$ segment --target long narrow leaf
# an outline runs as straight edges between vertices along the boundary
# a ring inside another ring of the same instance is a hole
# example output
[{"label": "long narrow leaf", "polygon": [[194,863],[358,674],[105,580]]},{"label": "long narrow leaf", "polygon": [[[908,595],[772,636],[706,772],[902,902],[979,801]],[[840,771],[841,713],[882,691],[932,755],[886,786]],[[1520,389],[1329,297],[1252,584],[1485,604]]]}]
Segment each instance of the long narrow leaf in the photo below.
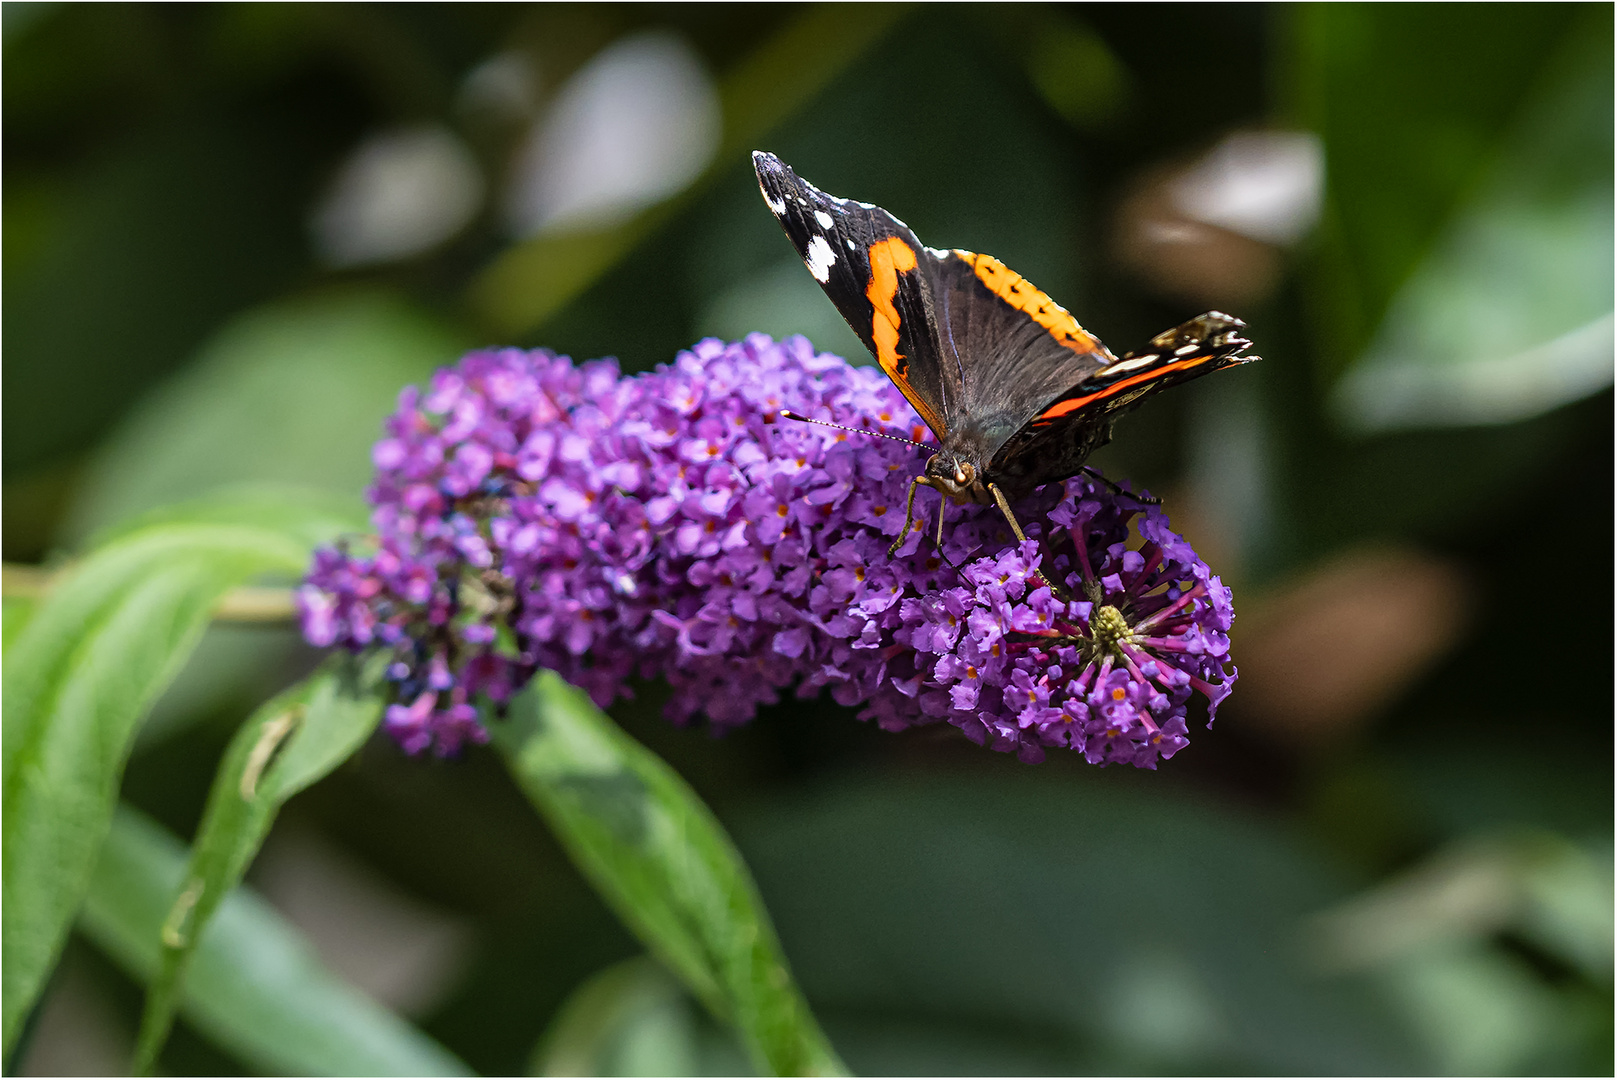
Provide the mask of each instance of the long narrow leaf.
[{"label": "long narrow leaf", "polygon": [[313,537],[340,527],[327,512],[284,505],[272,516],[259,511],[252,524],[231,524],[221,518],[190,523],[174,520],[128,532],[91,555],[41,603],[4,656],[3,778],[3,829],[0,833],[3,909],[0,915],[4,1045],[8,1053],[58,954],[86,888],[111,817],[121,772],[138,723],[193,650],[219,597],[230,587],[264,573],[297,574],[306,565]]},{"label": "long narrow leaf", "polygon": [[345,761],[363,742],[381,717],[382,699],[363,691],[356,666],[348,657],[337,657],[313,677],[265,703],[248,718],[226,752],[214,782],[179,893],[162,927],[160,961],[148,988],[133,1072],[150,1074],[169,1034],[188,968],[202,934],[224,897],[238,884],[265,839],[283,802]]},{"label": "long narrow leaf", "polygon": [[[449,1051],[324,968],[305,940],[250,889],[237,888],[224,899],[205,933],[201,933],[185,989],[182,1013],[199,1031],[258,1072],[275,1075],[467,1075],[467,1067]],[[120,806],[95,871],[79,924],[85,935],[137,979],[150,979],[159,965],[159,936],[174,894],[188,873],[184,844],[137,811]]]},{"label": "long narrow leaf", "polygon": [[513,702],[507,721],[496,725],[495,740],[518,781],[578,864],[618,915],[718,1018],[734,1024],[760,1068],[778,1076],[846,1074],[790,976],[778,940],[750,876],[727,834],[694,792],[664,762],[628,736],[576,689],[546,672]]}]

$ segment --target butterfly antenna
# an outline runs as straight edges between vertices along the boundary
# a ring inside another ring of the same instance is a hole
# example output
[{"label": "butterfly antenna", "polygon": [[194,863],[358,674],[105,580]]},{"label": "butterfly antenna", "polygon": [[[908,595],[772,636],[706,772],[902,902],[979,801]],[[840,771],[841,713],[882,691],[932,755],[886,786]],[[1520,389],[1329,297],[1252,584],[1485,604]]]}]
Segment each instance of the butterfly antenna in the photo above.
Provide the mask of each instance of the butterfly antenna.
[{"label": "butterfly antenna", "polygon": [[864,434],[899,442],[928,451],[936,450],[935,446],[881,432],[822,421],[807,417],[785,409],[780,409],[779,415],[788,419],[816,424],[855,433]]}]

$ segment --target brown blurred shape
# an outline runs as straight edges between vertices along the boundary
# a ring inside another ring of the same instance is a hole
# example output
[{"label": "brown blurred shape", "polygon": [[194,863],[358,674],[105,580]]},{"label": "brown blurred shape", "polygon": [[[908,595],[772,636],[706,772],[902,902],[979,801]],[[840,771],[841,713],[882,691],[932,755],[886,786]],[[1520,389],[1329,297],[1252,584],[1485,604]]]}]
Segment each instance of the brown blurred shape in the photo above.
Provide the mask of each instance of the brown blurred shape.
[{"label": "brown blurred shape", "polygon": [[1172,194],[1172,183],[1184,171],[1182,166],[1157,170],[1145,176],[1120,205],[1117,213],[1114,243],[1117,261],[1170,298],[1186,301],[1197,307],[1246,308],[1270,294],[1280,277],[1282,254],[1276,247],[1215,225],[1193,220],[1176,207]]},{"label": "brown blurred shape", "polygon": [[1120,205],[1116,216],[1115,247],[1119,261],[1166,295],[1196,304],[1240,308],[1257,303],[1273,291],[1282,271],[1283,250],[1301,241],[1316,224],[1321,207],[1325,167],[1323,142],[1309,132],[1277,129],[1250,129],[1231,132],[1195,158],[1176,160],[1143,175]]},{"label": "brown blurred shape", "polygon": [[1229,704],[1233,721],[1303,749],[1339,740],[1372,719],[1455,645],[1469,620],[1470,608],[1464,575],[1450,563],[1408,549],[1366,549],[1347,552],[1310,571],[1290,585],[1240,606],[1232,635],[1232,649],[1241,677]]}]

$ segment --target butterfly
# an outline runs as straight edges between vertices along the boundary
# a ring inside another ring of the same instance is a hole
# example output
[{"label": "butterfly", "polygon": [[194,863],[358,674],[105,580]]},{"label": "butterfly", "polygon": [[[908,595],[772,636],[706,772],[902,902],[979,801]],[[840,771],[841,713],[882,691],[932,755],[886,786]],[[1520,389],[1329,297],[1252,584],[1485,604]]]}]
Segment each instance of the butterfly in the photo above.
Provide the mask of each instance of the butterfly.
[{"label": "butterfly", "polygon": [[[906,224],[878,206],[828,196],[771,154],[755,150],[752,159],[764,199],[813,277],[935,436],[938,448],[909,486],[905,522],[891,554],[910,532],[917,486],[933,487],[951,501],[998,505],[1019,541],[1026,539],[1009,503],[1042,485],[1076,476],[1092,453],[1110,440],[1116,416],[1147,395],[1202,375],[1258,359],[1242,352],[1252,344],[1241,334],[1245,322],[1213,310],[1153,337],[1146,347],[1117,357],[1064,308],[996,258],[960,249],[925,248]],[[938,542],[941,547],[943,515],[939,509]]]}]

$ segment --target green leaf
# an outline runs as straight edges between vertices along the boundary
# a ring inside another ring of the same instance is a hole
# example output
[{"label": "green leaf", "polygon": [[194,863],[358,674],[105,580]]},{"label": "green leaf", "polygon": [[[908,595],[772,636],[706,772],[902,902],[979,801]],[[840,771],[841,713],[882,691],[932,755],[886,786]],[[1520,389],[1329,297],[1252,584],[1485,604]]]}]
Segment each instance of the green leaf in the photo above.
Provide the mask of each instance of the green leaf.
[{"label": "green leaf", "polygon": [[821,1006],[820,1017],[853,1067],[871,1075],[993,1074],[1048,1075],[1318,1075],[1419,1073],[1426,1064],[1367,978],[1326,976],[1303,949],[1308,917],[1348,894],[1316,842],[1291,831],[1283,817],[1259,817],[1195,791],[1172,772],[1100,772],[1070,760],[1031,771],[995,761],[930,775],[888,769],[806,785],[737,811],[732,832],[752,867],[795,965],[798,980]]},{"label": "green leaf", "polygon": [[4,597],[3,602],[3,611],[0,611],[0,652],[8,652],[13,643],[30,620],[38,606],[37,601],[31,598],[22,598]]},{"label": "green leaf", "polygon": [[322,671],[263,705],[247,720],[227,750],[217,772],[180,891],[163,926],[158,970],[149,985],[133,1072],[150,1074],[167,1038],[189,966],[203,932],[225,896],[236,887],[264,841],[283,802],[347,760],[373,730],[382,712],[381,698],[363,692],[356,663],[344,655],[330,660]]},{"label": "green leaf", "polygon": [[[227,320],[181,369],[142,398],[90,457],[57,539],[70,548],[108,528],[128,529],[131,517],[230,485],[296,484],[322,493],[332,507],[365,529],[365,510],[360,495],[371,474],[370,446],[382,435],[382,422],[405,384],[424,381],[435,366],[453,361],[467,343],[452,326],[395,295],[379,291],[332,290],[258,307]],[[195,721],[262,700],[280,688],[265,675],[286,668],[299,644],[294,633],[215,627],[147,723],[134,753]]]},{"label": "green leaf", "polygon": [[1325,140],[1327,169],[1324,210],[1316,270],[1316,349],[1333,377],[1341,372],[1368,344],[1398,291],[1433,248],[1467,197],[1476,192],[1532,93],[1563,64],[1563,44],[1579,35],[1611,37],[1610,10],[1568,5],[1504,5],[1488,9],[1487,18],[1465,6],[1317,4],[1279,10],[1291,32],[1286,58],[1289,119]]},{"label": "green leaf", "polygon": [[317,488],[269,482],[244,482],[219,488],[204,495],[142,511],[92,535],[88,547],[99,548],[125,536],[153,526],[215,524],[259,528],[292,537],[311,548],[344,533],[365,531],[369,525],[364,513],[357,511],[351,500]]},{"label": "green leaf", "polygon": [[746,868],[724,830],[692,790],[667,765],[623,732],[578,690],[547,671],[513,702],[506,721],[494,725],[495,740],[522,789],[539,809],[576,862],[621,919],[715,1016],[734,1025],[759,1068],[776,1075],[821,1075],[846,1073],[788,972],[776,935]]},{"label": "green leaf", "polygon": [[271,511],[260,502],[258,523],[236,525],[221,517],[149,524],[97,550],[51,591],[4,655],[3,808],[0,944],[3,948],[4,1038],[8,1052],[56,957],[86,888],[111,817],[120,778],[138,723],[193,650],[219,597],[231,587],[268,572],[294,576],[307,566],[311,541],[334,524],[326,514],[288,505],[280,508],[277,528],[264,523]]},{"label": "green leaf", "polygon": [[405,384],[426,379],[435,366],[452,362],[465,345],[453,329],[385,292],[329,294],[266,306],[237,317],[215,335],[188,366],[139,404],[94,457],[69,516],[64,538],[71,543],[138,513],[202,495],[226,485],[296,483],[340,495],[352,513],[360,511],[357,496],[371,477],[370,445],[382,436],[382,421]]},{"label": "green leaf", "polygon": [[[240,887],[223,900],[206,932],[200,933],[181,1010],[193,1027],[261,1073],[295,1075],[467,1075],[467,1067],[443,1047],[324,968],[304,939],[251,890]],[[150,979],[159,968],[159,937],[174,895],[189,874],[182,842],[130,807],[118,809],[79,922],[83,933],[137,979]]]},{"label": "green leaf", "polygon": [[1612,60],[1608,9],[1604,34],[1577,35],[1557,56],[1550,81],[1528,103],[1475,194],[1466,199],[1432,249],[1392,300],[1386,317],[1364,353],[1336,388],[1334,406],[1349,426],[1360,431],[1512,422],[1529,418],[1611,386],[1613,353]]}]

